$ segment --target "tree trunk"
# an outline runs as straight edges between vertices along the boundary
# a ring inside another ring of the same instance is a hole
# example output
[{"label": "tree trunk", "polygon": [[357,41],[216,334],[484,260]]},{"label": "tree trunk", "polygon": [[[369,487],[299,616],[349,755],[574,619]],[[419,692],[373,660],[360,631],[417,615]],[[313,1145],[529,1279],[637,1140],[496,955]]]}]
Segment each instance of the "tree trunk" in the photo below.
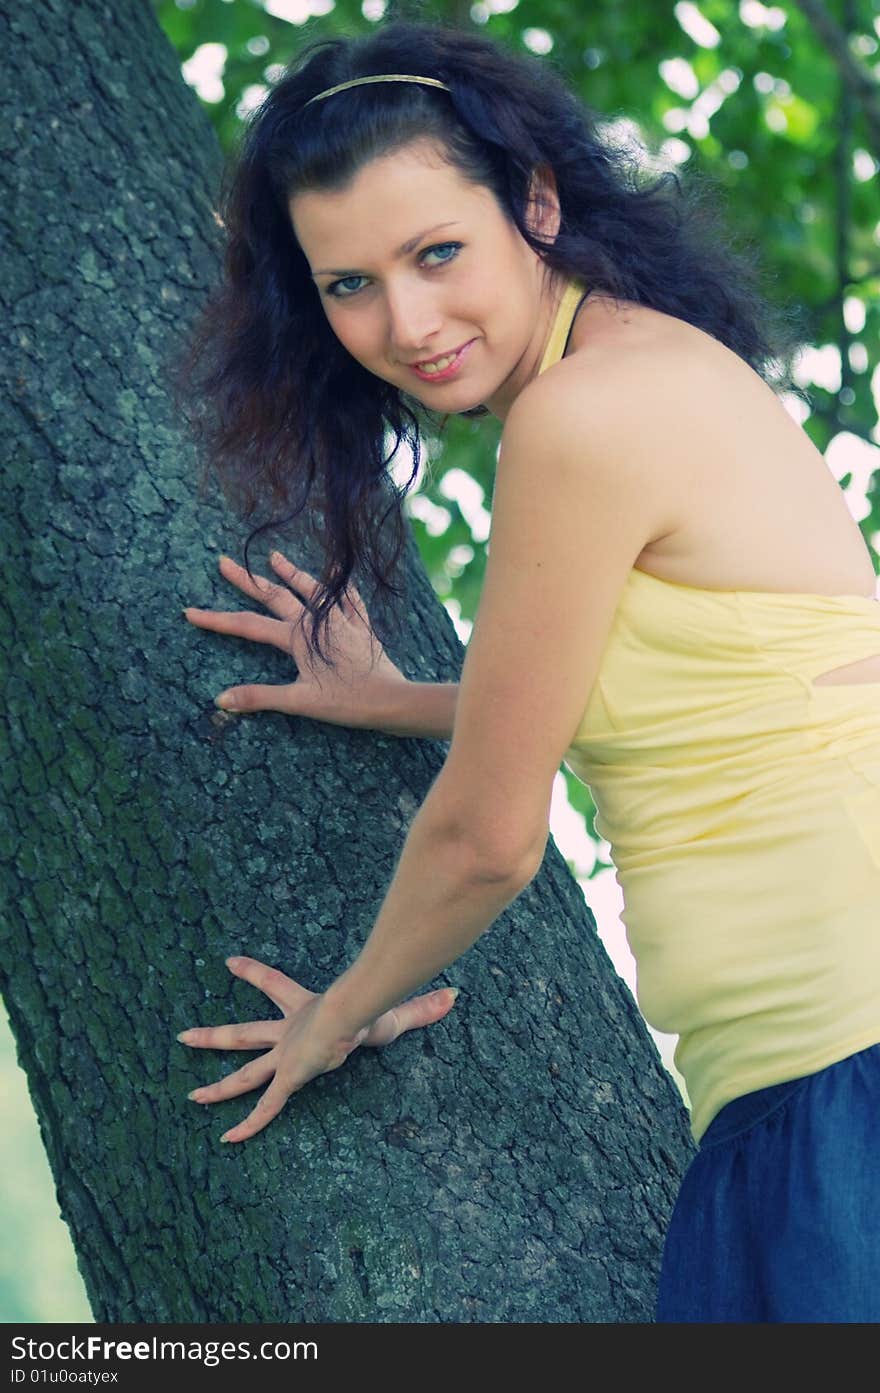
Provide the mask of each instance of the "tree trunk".
[{"label": "tree trunk", "polygon": [[[220,1133],[250,1110],[256,1094],[200,1110],[185,1094],[242,1063],[243,1055],[193,1052],[174,1040],[181,1027],[269,1015],[263,996],[230,976],[223,958],[237,950],[274,964],[314,989],[323,989],[354,956],[374,921],[411,819],[446,755],[442,743],[384,737],[271,714],[231,719],[214,710],[213,695],[231,682],[291,680],[283,654],[189,628],[180,606],[237,603],[216,572],[219,551],[241,556],[242,527],[222,506],[197,500],[195,462],[168,408],[164,366],[217,270],[213,200],[221,159],[214,135],[150,9],[139,0],[44,1],[0,14],[2,51],[3,333],[10,368],[0,408],[6,453],[1,526],[7,581],[0,608],[4,666],[3,994],[94,1317],[98,1322],[572,1322],[650,1321],[661,1237],[682,1168],[691,1153],[684,1109],[626,988],[611,969],[578,886],[551,842],[540,874],[448,976],[464,990],[450,1017],[383,1050],[358,1050],[341,1070],[314,1080],[256,1140],[233,1148],[217,1145]],[[409,541],[411,603],[396,661],[422,680],[454,680],[463,651]]]}]

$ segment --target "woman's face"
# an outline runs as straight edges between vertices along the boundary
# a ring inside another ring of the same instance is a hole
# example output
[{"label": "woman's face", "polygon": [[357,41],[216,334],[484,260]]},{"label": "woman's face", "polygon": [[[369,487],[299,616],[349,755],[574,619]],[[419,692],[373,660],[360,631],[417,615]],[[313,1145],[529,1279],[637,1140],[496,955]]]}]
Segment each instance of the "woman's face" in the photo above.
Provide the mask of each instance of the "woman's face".
[{"label": "woman's face", "polygon": [[[365,165],[344,191],[302,191],[291,196],[289,209],[293,230],[309,264],[329,322],[339,341],[364,368],[441,413],[464,411],[483,403],[502,421],[519,391],[537,372],[557,303],[546,265],[529,247],[488,188],[470,183],[444,159],[437,143],[420,140]],[[552,194],[530,221],[540,236],[551,241],[558,227],[558,207]],[[432,373],[429,360],[451,355],[451,364]]]}]

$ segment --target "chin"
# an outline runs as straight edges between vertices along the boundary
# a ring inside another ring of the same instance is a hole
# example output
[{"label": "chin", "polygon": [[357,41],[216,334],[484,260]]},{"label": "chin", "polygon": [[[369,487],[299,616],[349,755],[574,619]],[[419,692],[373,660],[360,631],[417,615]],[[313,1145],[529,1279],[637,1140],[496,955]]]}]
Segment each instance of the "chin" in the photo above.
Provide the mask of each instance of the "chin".
[{"label": "chin", "polygon": [[461,414],[474,411],[489,411],[482,399],[470,399],[466,398],[456,404],[451,404],[442,408],[447,412],[454,414]]},{"label": "chin", "polygon": [[445,401],[441,404],[435,400],[428,400],[423,397],[418,398],[425,408],[437,416],[458,415],[477,410],[488,410],[481,400],[474,400],[466,397],[460,400]]},{"label": "chin", "polygon": [[483,402],[483,395],[477,395],[478,388],[472,383],[451,381],[443,387],[432,388],[418,382],[413,387],[405,389],[412,395],[418,396],[420,400],[424,400],[426,405],[441,412],[454,412],[472,409]]}]

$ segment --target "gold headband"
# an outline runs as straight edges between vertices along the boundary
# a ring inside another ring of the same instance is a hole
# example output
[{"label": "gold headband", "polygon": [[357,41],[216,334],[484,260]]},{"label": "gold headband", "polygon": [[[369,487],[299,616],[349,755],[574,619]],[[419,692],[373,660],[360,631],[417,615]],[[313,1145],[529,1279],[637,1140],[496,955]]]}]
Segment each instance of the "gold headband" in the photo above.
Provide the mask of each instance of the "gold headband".
[{"label": "gold headband", "polygon": [[342,90],[362,84],[394,81],[420,83],[435,86],[444,90],[451,91],[446,83],[433,78],[413,75],[395,74],[386,74],[360,77],[339,84],[318,94],[305,103],[304,107],[316,101],[322,100]]}]

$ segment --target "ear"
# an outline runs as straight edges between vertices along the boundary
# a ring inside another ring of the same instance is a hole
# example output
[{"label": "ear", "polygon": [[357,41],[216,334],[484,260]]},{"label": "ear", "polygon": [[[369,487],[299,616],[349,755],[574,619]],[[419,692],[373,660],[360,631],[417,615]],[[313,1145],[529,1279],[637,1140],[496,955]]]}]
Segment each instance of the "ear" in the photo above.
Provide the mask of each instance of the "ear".
[{"label": "ear", "polygon": [[561,221],[561,213],[554,172],[548,164],[536,168],[531,177],[525,217],[527,226],[534,235],[549,243],[554,241],[558,233]]}]

